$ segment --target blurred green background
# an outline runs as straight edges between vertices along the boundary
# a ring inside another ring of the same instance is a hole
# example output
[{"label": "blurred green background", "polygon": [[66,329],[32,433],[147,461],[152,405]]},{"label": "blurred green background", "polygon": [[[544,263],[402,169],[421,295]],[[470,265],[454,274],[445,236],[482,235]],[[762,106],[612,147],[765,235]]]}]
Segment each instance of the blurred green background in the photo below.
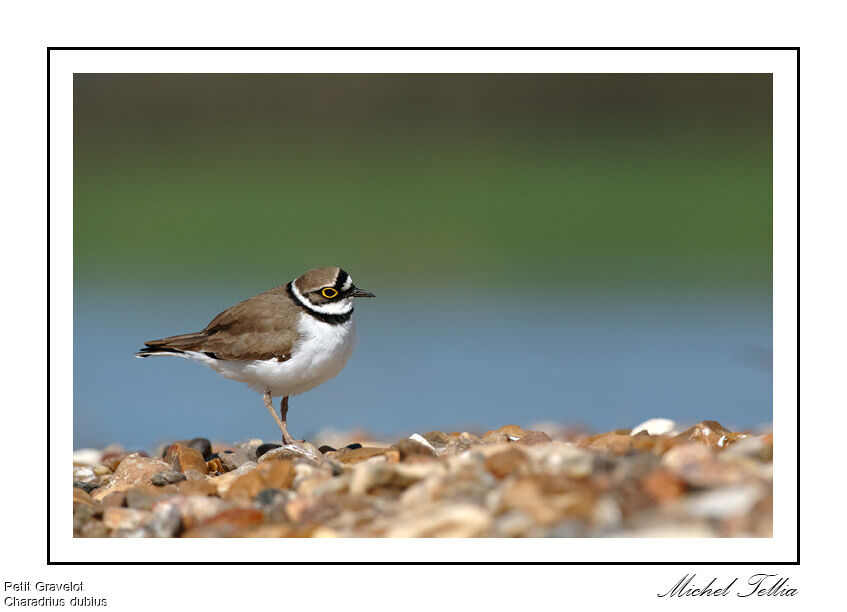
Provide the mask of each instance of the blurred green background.
[{"label": "blurred green background", "polygon": [[[190,422],[147,425],[151,419],[184,413],[186,402],[202,404],[224,439],[251,434],[259,421],[226,420],[232,401],[274,426],[249,390],[183,363],[151,365],[127,359],[144,340],[202,328],[221,309],[317,266],[340,265],[380,298],[357,307],[361,341],[350,367],[361,368],[291,403],[296,423],[298,405],[314,403],[306,428],[331,421],[341,426],[364,425],[376,430],[527,422],[533,418],[616,426],[643,416],[672,416],[685,405],[707,406],[743,425],[770,421],[770,294],[772,271],[772,75],[724,74],[363,75],[77,74],[74,81],[75,444],[200,435]],[[498,403],[501,392],[476,405],[481,389],[514,374],[487,357],[500,346],[527,370],[513,386],[531,399],[514,415],[516,396]],[[397,418],[397,381],[411,368],[421,386],[404,419]],[[394,372],[385,356],[401,359],[437,335],[439,342],[425,360]],[[344,418],[327,409],[352,389],[359,389],[360,409]],[[451,393],[464,408],[432,413],[427,390]],[[448,369],[445,356],[484,337],[493,340]],[[639,361],[636,387],[614,378],[634,365],[613,360],[624,353]],[[512,337],[503,328],[527,317],[541,326]],[[658,397],[655,390],[673,376],[682,379],[672,397]],[[581,391],[562,406],[544,399],[561,396],[563,386]],[[621,394],[591,403],[600,388],[622,389]],[[708,348],[697,339],[722,337],[726,343]],[[590,349],[608,341],[608,352],[591,356]],[[601,318],[597,307],[620,306]],[[386,390],[383,396],[368,395],[374,386]],[[459,372],[452,387],[440,383]],[[548,379],[537,374],[553,363]],[[593,376],[580,371],[593,362]]]},{"label": "blurred green background", "polygon": [[233,275],[266,280],[333,261],[392,283],[489,283],[513,275],[527,281],[588,284],[613,282],[750,283],[767,287],[771,281],[771,75],[76,75],[74,111],[75,281],[98,283],[138,276],[183,283]]}]

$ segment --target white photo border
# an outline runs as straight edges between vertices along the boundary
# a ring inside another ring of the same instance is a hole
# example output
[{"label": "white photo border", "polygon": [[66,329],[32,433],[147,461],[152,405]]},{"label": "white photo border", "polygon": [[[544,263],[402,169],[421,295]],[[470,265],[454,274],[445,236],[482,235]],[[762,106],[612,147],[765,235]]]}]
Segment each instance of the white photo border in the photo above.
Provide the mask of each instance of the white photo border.
[{"label": "white photo border", "polygon": [[[154,563],[295,563],[509,563],[632,564],[799,564],[799,258],[799,48],[738,48],[422,49],[209,49],[53,48],[47,50],[48,75],[49,387],[47,429],[49,455],[47,480],[48,508],[47,564]],[[773,538],[699,539],[576,538],[572,539],[287,539],[283,547],[274,539],[73,539],[70,513],[66,505],[68,459],[72,452],[73,412],[57,401],[57,390],[73,387],[73,370],[65,365],[73,337],[73,75],[77,73],[725,73],[772,73],[773,82],[773,426],[778,438],[774,451],[774,534]]]}]

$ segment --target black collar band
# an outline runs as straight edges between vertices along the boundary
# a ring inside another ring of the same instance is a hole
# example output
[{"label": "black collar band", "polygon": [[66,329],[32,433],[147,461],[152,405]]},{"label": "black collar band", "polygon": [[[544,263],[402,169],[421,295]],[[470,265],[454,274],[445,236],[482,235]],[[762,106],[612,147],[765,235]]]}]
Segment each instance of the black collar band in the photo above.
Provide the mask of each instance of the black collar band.
[{"label": "black collar band", "polygon": [[303,310],[315,318],[329,324],[335,325],[345,323],[351,319],[353,314],[353,307],[347,313],[339,314],[326,314],[312,309],[298,299],[292,291],[291,282],[286,285],[287,293],[290,299]]}]

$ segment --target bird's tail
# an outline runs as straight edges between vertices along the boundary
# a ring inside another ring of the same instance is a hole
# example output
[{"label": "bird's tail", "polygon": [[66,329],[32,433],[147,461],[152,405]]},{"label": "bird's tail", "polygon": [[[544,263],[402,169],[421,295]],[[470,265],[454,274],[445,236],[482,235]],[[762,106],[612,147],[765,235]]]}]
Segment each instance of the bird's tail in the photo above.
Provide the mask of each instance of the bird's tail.
[{"label": "bird's tail", "polygon": [[152,341],[145,342],[145,347],[143,347],[136,352],[136,356],[141,358],[158,355],[184,355],[186,350],[196,350],[202,342],[208,337],[202,333],[197,333],[185,334]]},{"label": "bird's tail", "polygon": [[184,355],[184,351],[172,348],[157,348],[146,346],[138,350],[135,354],[136,357],[142,358],[159,355]]}]

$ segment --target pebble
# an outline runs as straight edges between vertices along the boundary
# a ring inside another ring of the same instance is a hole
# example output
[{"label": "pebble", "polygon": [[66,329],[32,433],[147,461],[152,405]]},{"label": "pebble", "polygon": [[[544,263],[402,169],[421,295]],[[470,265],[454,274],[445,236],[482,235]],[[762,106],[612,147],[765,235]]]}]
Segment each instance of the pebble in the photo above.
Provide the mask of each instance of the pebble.
[{"label": "pebble", "polygon": [[345,465],[352,465],[376,457],[383,457],[390,460],[399,460],[400,454],[399,450],[388,448],[363,447],[352,449],[346,449],[330,454],[341,463]]},{"label": "pebble", "polygon": [[174,470],[168,470],[154,474],[151,478],[152,485],[163,486],[186,480],[186,476],[184,474]]},{"label": "pebble", "polygon": [[736,483],[741,477],[741,472],[738,467],[728,463],[718,461],[714,451],[702,444],[690,442],[673,447],[662,458],[662,464],[692,486],[707,488]]},{"label": "pebble", "polygon": [[323,458],[322,453],[313,445],[307,442],[296,442],[292,444],[280,446],[269,450],[261,455],[258,460],[259,463],[281,459],[291,460],[300,459],[316,463],[320,463]]},{"label": "pebble", "polygon": [[483,535],[493,521],[489,513],[475,505],[465,504],[452,504],[438,507],[433,510],[403,521],[391,528],[386,535],[390,537],[414,538],[431,537],[460,538],[475,537]]},{"label": "pebble", "polygon": [[89,493],[100,486],[99,482],[84,482],[75,480],[73,483],[74,488],[75,487],[83,490],[87,493]]},{"label": "pebble", "polygon": [[131,508],[115,507],[109,507],[104,510],[103,515],[103,523],[106,528],[111,530],[120,529],[124,529],[133,530],[148,522],[152,515],[149,511]]},{"label": "pebble", "polygon": [[166,538],[177,537],[182,528],[182,520],[179,503],[157,503],[153,510],[152,516],[147,526],[150,530],[152,537]]},{"label": "pebble", "polygon": [[145,510],[151,510],[155,501],[162,497],[175,495],[176,491],[175,488],[165,488],[149,485],[144,486],[129,488],[124,493],[124,502],[127,507]]},{"label": "pebble", "polygon": [[706,420],[695,425],[677,436],[683,439],[702,443],[711,448],[725,448],[746,436],[742,433],[734,433],[723,427],[720,423],[710,420]]},{"label": "pebble", "polygon": [[217,458],[223,470],[229,472],[237,469],[246,463],[251,461],[255,461],[255,451],[252,453],[246,450],[239,449],[235,451],[226,451],[219,453]]},{"label": "pebble", "polygon": [[85,483],[98,483],[98,478],[94,471],[91,467],[84,466],[82,467],[74,467],[73,472],[73,478],[74,482]]},{"label": "pebble", "polygon": [[397,443],[397,448],[400,454],[401,460],[414,456],[422,456],[435,457],[436,453],[435,449],[425,438],[415,433],[412,437],[402,440]]},{"label": "pebble", "polygon": [[516,448],[508,448],[489,457],[485,461],[485,467],[497,478],[502,479],[508,476],[529,473],[530,467],[530,460],[528,455],[523,451]]},{"label": "pebble", "polygon": [[632,447],[632,440],[630,435],[613,432],[589,438],[588,448],[618,455],[622,455],[628,453]]},{"label": "pebble", "polygon": [[330,444],[318,448],[306,442],[283,446],[254,439],[227,446],[199,438],[167,445],[157,453],[164,461],[115,447],[82,450],[75,455],[74,474],[73,533],[75,537],[394,537],[772,537],[773,525],[773,434],[743,434],[706,419],[680,434],[662,419],[652,419],[633,428],[588,435],[582,430],[550,425],[551,439],[539,424],[533,430],[510,424],[484,433],[431,431],[390,442],[364,432],[331,432]]},{"label": "pebble", "polygon": [[153,476],[157,473],[171,469],[170,465],[160,460],[134,454],[124,457],[117,467],[108,485],[101,487],[93,492],[95,499],[100,499],[112,491],[129,489],[134,486],[150,484]]},{"label": "pebble", "polygon": [[82,504],[90,506],[94,506],[92,499],[87,491],[79,487],[74,487],[73,492],[73,500],[74,508],[76,508],[77,504]]},{"label": "pebble", "polygon": [[282,446],[281,444],[273,443],[264,443],[257,447],[256,450],[257,461],[263,455],[269,451],[278,448]]},{"label": "pebble", "polygon": [[118,465],[127,457],[147,457],[146,453],[138,452],[115,451],[108,453],[104,452],[101,461],[102,465],[103,465],[113,472],[117,469]]},{"label": "pebble", "polygon": [[295,471],[294,465],[291,461],[283,460],[277,460],[259,464],[257,468],[239,476],[227,489],[222,495],[223,499],[230,501],[246,501],[250,500],[263,490],[268,488],[283,489],[290,487],[294,479]]},{"label": "pebble", "polygon": [[763,491],[756,486],[736,485],[737,486],[724,487],[692,495],[686,502],[687,512],[691,515],[714,519],[725,519],[731,517],[747,515],[763,495]]},{"label": "pebble", "polygon": [[102,451],[97,449],[89,448],[84,448],[73,451],[73,461],[74,465],[94,467],[100,465],[102,457]]},{"label": "pebble", "polygon": [[672,435],[676,435],[676,424],[673,420],[665,418],[651,418],[638,425],[632,429],[630,435],[633,436],[643,431],[652,436]]},{"label": "pebble", "polygon": [[163,459],[165,462],[170,464],[174,471],[180,472],[186,474],[192,469],[203,476],[207,473],[208,467],[202,453],[195,448],[179,443],[175,443],[168,448]]},{"label": "pebble", "polygon": [[232,484],[241,476],[257,468],[257,464],[253,462],[249,462],[244,464],[237,469],[231,472],[225,473],[219,476],[214,477],[213,481],[219,495],[223,496]]}]

